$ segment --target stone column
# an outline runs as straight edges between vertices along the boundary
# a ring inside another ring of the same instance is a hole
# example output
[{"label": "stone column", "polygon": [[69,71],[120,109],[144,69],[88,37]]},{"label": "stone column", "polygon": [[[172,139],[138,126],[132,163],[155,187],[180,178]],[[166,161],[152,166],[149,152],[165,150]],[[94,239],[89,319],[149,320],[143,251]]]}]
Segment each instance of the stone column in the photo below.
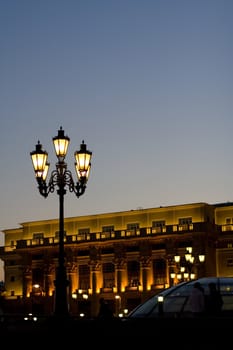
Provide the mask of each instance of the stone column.
[{"label": "stone column", "polygon": [[98,295],[103,284],[101,278],[102,275],[100,274],[101,268],[101,254],[99,250],[95,247],[91,247],[90,250],[90,259],[89,261],[91,278],[90,279],[90,287],[92,292],[92,296],[91,298],[92,302],[91,307],[91,312],[92,316],[96,316],[98,314],[99,306],[98,299]]},{"label": "stone column", "polygon": [[149,279],[149,274],[151,270],[151,257],[149,256],[143,256],[141,257],[140,258],[140,264],[142,280],[142,292],[146,292],[149,288],[150,287],[149,284],[150,284]]},{"label": "stone column", "polygon": [[123,291],[124,287],[123,282],[124,272],[126,272],[126,260],[122,258],[116,258],[114,259],[115,269],[115,278],[116,282],[115,283],[116,287],[116,291],[117,293],[121,293]]},{"label": "stone column", "polygon": [[73,292],[76,292],[77,290],[77,264],[73,262],[67,264],[67,277],[69,282],[68,289],[68,301],[69,309],[70,313],[74,313],[76,312],[76,308],[74,304],[77,303],[72,297]]},{"label": "stone column", "polygon": [[152,278],[151,259],[151,253],[152,255],[151,247],[149,243],[150,242],[141,241],[143,242],[140,242],[140,280],[142,287],[141,286],[142,292],[142,300],[145,300],[147,297],[147,291],[149,290],[152,283]]},{"label": "stone column", "polygon": [[50,263],[46,263],[44,267],[44,288],[46,297],[51,296],[53,295],[54,289],[54,281],[55,269],[54,265]]},{"label": "stone column", "polygon": [[124,245],[120,244],[115,244],[114,247],[114,254],[115,274],[115,281],[116,291],[117,293],[121,293],[123,291],[126,284],[126,256],[125,249]]},{"label": "stone column", "polygon": [[72,308],[73,304],[72,293],[77,291],[78,285],[78,281],[77,276],[78,278],[77,271],[78,269],[76,259],[75,251],[71,248],[70,248],[66,250],[66,267],[68,283],[67,293],[67,297],[69,308],[69,312],[70,310],[72,314]]}]

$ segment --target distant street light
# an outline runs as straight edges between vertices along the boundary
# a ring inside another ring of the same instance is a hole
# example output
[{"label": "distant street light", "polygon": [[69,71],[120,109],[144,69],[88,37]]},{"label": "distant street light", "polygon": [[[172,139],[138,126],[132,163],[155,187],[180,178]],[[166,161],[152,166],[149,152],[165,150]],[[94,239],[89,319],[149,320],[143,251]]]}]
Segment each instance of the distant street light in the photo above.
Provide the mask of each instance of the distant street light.
[{"label": "distant street light", "polygon": [[178,254],[174,255],[174,261],[176,265],[175,268],[176,271],[172,270],[170,274],[171,280],[172,278],[173,284],[174,283],[176,279],[176,282],[187,281],[192,280],[201,276],[197,276],[193,271],[194,266],[198,270],[199,265],[204,263],[205,259],[205,254],[201,253],[199,254],[195,254],[195,256],[191,255],[193,250],[191,246],[187,246],[189,247],[186,247],[185,253],[183,257],[179,255]]},{"label": "distant street light", "polygon": [[64,131],[61,126],[58,134],[53,140],[55,151],[58,161],[56,164],[56,169],[52,171],[48,183],[46,183],[49,167],[49,163],[47,162],[48,154],[42,147],[39,140],[35,150],[30,153],[40,194],[46,198],[51,191],[52,194],[57,186],[57,193],[59,196],[59,241],[58,266],[56,270],[55,289],[55,303],[54,316],[61,317],[65,317],[69,315],[67,299],[67,291],[68,283],[65,262],[64,239],[64,196],[66,193],[66,187],[70,192],[74,192],[78,198],[85,192],[91,166],[91,162],[92,152],[88,151],[84,142],[84,140],[80,146],[80,150],[74,153],[75,159],[75,165],[78,181],[75,183],[73,179],[72,174],[67,168],[67,165],[64,160],[66,156],[70,140],[69,137],[64,135]]}]

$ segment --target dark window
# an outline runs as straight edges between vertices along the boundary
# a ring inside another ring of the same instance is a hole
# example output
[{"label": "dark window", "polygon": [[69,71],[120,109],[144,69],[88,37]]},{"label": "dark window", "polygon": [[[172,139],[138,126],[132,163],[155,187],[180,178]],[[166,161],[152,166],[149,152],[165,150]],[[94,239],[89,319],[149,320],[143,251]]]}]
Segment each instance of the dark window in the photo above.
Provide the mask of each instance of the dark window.
[{"label": "dark window", "polygon": [[32,255],[32,260],[39,260],[43,259],[44,255],[42,254],[34,254],[36,255]]},{"label": "dark window", "polygon": [[32,270],[32,284],[40,284],[38,285],[43,286],[43,270],[39,268],[36,268]]},{"label": "dark window", "polygon": [[139,229],[139,223],[131,223],[127,224],[127,230],[135,230]]},{"label": "dark window", "polygon": [[43,233],[34,233],[33,235],[33,239],[43,239]]},{"label": "dark window", "polygon": [[136,245],[137,246],[132,245],[134,246],[128,246],[126,250],[128,251],[126,252],[138,252],[139,251],[139,247]]},{"label": "dark window", "polygon": [[179,225],[184,225],[193,223],[192,222],[192,217],[188,217],[184,218],[180,218],[179,221]]},{"label": "dark window", "polygon": [[115,268],[113,263],[104,263],[103,266],[103,287],[106,288],[113,288],[115,284]]},{"label": "dark window", "polygon": [[110,226],[103,226],[102,228],[102,232],[109,232],[109,233],[113,231],[114,231],[114,226],[112,225]]},{"label": "dark window", "polygon": [[115,251],[114,250],[113,248],[105,248],[101,250],[101,253],[104,254],[111,254]]},{"label": "dark window", "polygon": [[232,267],[233,265],[233,258],[229,258],[228,260],[227,258],[227,267]]},{"label": "dark window", "polygon": [[86,290],[88,290],[90,287],[90,267],[88,265],[84,264],[79,266],[79,289]]},{"label": "dark window", "polygon": [[89,256],[90,253],[89,250],[82,250],[78,251],[78,256]]},{"label": "dark window", "polygon": [[165,220],[160,220],[162,221],[153,221],[152,223],[152,227],[157,227],[155,228],[160,227],[164,227],[165,225]]},{"label": "dark window", "polygon": [[128,285],[131,287],[138,287],[140,284],[140,263],[137,261],[128,261],[127,265],[128,277]]},{"label": "dark window", "polygon": [[166,261],[163,259],[157,259],[153,260],[153,274],[154,284],[158,285],[159,284],[165,284],[166,282]]},{"label": "dark window", "polygon": [[88,228],[80,228],[82,229],[78,229],[78,233],[79,235],[88,234],[90,233],[90,229]]}]

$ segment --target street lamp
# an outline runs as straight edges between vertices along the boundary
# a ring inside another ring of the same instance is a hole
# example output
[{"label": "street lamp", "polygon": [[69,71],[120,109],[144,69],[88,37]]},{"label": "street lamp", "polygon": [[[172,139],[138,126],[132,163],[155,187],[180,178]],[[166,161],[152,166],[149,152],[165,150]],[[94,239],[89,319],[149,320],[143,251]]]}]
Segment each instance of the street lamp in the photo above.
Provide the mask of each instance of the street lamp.
[{"label": "street lamp", "polygon": [[70,140],[69,137],[64,135],[64,131],[61,126],[57,136],[52,138],[58,162],[56,164],[56,169],[51,172],[50,179],[46,183],[49,167],[48,158],[48,154],[42,147],[42,146],[39,140],[35,150],[30,153],[40,194],[46,198],[51,191],[52,194],[57,186],[57,193],[59,196],[59,241],[58,266],[56,270],[55,289],[55,305],[54,316],[61,317],[65,317],[69,315],[67,299],[67,291],[68,283],[65,262],[64,239],[64,196],[66,193],[66,187],[70,192],[74,192],[78,198],[83,194],[84,194],[90,171],[92,152],[88,151],[83,140],[79,150],[74,153],[75,159],[75,165],[78,181],[75,183],[73,179],[72,174],[67,168],[67,165],[64,160],[66,156]]},{"label": "street lamp", "polygon": [[[193,250],[191,246],[186,247],[186,248],[184,256],[182,258],[179,254],[174,255],[175,267],[176,272],[172,271],[171,270],[170,276],[173,281],[173,284],[175,279],[179,281],[179,282],[183,280],[191,280],[196,278],[196,274],[192,271],[195,266],[198,271],[198,268],[199,264],[204,263],[205,259],[205,255],[203,253],[193,256],[192,254]],[[197,270],[197,275],[199,275],[198,272]]]}]

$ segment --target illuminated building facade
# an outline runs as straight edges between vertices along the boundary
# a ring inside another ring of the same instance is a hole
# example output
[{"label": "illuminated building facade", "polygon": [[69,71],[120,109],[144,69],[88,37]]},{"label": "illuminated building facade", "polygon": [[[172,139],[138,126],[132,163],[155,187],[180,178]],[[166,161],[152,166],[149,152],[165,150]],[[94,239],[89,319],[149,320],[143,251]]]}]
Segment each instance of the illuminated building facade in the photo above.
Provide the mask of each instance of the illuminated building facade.
[{"label": "illuminated building facade", "polygon": [[[96,317],[99,306],[99,299],[103,297],[108,300],[116,315],[130,310],[153,294],[165,288],[184,280],[206,276],[228,276],[233,277],[233,203],[210,204],[206,203],[187,204],[126,211],[65,218],[64,222],[65,236],[64,234],[65,261],[69,283],[67,289],[69,311],[71,315],[79,316],[83,313],[87,317]],[[55,273],[58,260],[59,223],[58,219],[22,223],[19,228],[4,230],[5,238],[5,246],[0,248],[0,258],[4,261],[5,281],[5,287],[4,300],[10,304],[20,309],[46,314],[52,314],[54,299],[54,287]],[[191,259],[185,259],[187,252],[191,254]]]}]

